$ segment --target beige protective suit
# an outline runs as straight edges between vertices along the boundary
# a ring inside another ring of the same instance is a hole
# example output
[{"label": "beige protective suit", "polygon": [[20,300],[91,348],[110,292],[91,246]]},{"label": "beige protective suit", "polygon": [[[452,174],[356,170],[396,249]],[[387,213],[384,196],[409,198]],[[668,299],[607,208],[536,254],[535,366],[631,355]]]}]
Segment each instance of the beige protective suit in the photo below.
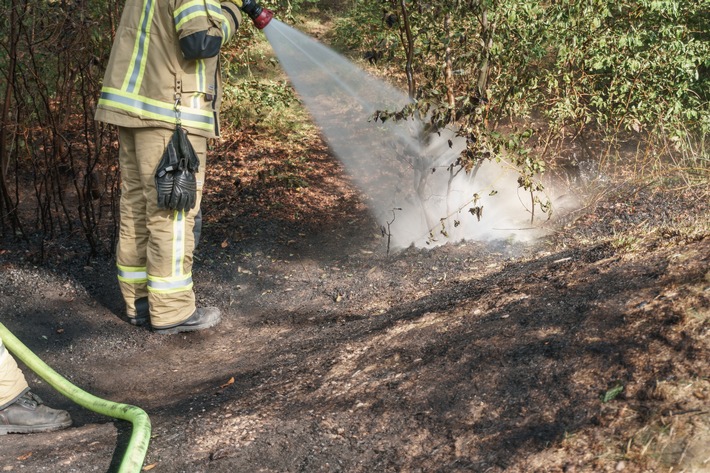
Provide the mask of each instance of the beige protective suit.
[{"label": "beige protective suit", "polygon": [[13,402],[29,388],[25,378],[23,374],[18,367],[17,363],[7,350],[0,339],[0,410],[5,408]]},{"label": "beige protective suit", "polygon": [[[127,0],[112,49],[95,119],[119,126],[119,161],[121,169],[121,218],[117,257],[118,279],[129,317],[136,317],[135,300],[148,297],[151,324],[155,329],[175,326],[190,317],[195,310],[192,274],[192,256],[195,244],[193,230],[200,204],[205,172],[207,139],[219,135],[218,115],[222,92],[219,65],[219,48],[233,36],[241,20],[240,11],[235,3],[213,0]],[[154,176],[155,170],[179,118],[200,160],[200,171],[197,177],[197,206],[188,212],[158,209]]]}]

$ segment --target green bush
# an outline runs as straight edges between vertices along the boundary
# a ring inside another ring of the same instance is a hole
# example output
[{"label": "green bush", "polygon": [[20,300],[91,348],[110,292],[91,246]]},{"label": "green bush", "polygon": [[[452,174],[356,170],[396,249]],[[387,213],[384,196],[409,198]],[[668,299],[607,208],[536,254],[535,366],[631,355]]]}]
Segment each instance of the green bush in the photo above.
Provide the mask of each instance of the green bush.
[{"label": "green bush", "polygon": [[[709,96],[710,92],[710,2],[677,0],[595,0],[548,2],[525,0],[464,0],[439,5],[418,0],[382,0],[378,2],[357,2],[350,14],[336,25],[340,43],[363,54],[386,38],[393,42],[386,54],[378,54],[378,65],[410,70],[408,81],[416,105],[408,112],[425,114],[435,128],[454,124],[469,138],[469,148],[462,158],[462,164],[484,158],[503,157],[520,166],[526,188],[534,188],[533,178],[550,161],[558,158],[554,150],[565,140],[577,137],[596,144],[600,150],[588,159],[613,156],[620,145],[632,139],[644,156],[669,156],[681,159],[706,173],[708,164],[706,135],[710,126]],[[543,127],[512,127],[532,115],[544,117]]]}]

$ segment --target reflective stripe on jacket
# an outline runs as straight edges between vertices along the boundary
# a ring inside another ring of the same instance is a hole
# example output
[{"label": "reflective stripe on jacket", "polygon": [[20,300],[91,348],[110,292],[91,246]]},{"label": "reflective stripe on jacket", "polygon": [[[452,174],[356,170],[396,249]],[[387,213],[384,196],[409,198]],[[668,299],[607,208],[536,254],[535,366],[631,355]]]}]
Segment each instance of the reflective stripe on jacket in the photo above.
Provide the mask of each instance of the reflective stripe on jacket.
[{"label": "reflective stripe on jacket", "polygon": [[241,20],[240,11],[234,3],[215,0],[126,0],[121,19],[112,48],[96,113],[96,120],[125,127],[154,127],[173,128],[176,122],[175,98],[180,97],[179,115],[181,123],[189,132],[208,137],[219,136],[218,115],[222,94],[218,53],[221,46],[231,39]]}]

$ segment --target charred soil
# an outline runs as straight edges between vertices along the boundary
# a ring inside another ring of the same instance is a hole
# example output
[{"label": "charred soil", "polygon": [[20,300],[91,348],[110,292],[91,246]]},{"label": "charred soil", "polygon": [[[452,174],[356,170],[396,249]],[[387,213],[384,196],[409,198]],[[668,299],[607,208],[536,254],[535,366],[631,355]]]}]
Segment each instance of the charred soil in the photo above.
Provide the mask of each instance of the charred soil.
[{"label": "charred soil", "polygon": [[[411,248],[387,254],[386,243],[355,190],[322,143],[304,148],[308,161],[291,160],[277,144],[265,145],[245,139],[214,150],[204,207],[205,226],[194,269],[198,303],[222,308],[223,322],[207,332],[164,337],[126,323],[110,255],[89,260],[78,238],[52,241],[40,265],[20,242],[4,242],[0,260],[0,311],[5,325],[51,366],[81,388],[106,399],[142,406],[152,418],[153,434],[144,469],[159,472],[457,472],[710,471],[710,382],[708,375],[710,312],[710,249],[707,195],[613,182],[590,204],[537,244],[461,242],[430,249]],[[113,471],[121,461],[131,426],[79,408],[26,370],[32,389],[54,406],[70,410],[76,425],[65,432],[4,437],[0,443],[1,471],[64,472]]]}]

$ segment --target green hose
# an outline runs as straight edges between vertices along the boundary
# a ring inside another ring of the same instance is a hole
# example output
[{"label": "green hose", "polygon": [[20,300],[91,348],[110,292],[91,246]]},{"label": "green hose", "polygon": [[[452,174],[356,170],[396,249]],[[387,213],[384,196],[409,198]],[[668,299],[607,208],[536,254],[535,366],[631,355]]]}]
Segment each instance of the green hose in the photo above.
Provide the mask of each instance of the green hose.
[{"label": "green hose", "polygon": [[4,325],[0,322],[0,337],[7,348],[28,367],[63,395],[83,407],[100,414],[110,417],[129,421],[133,424],[132,434],[118,472],[123,473],[133,473],[141,471],[150,440],[151,427],[150,420],[146,412],[135,406],[111,402],[97,397],[80,389],[72,384],[41,360],[7,329]]}]

